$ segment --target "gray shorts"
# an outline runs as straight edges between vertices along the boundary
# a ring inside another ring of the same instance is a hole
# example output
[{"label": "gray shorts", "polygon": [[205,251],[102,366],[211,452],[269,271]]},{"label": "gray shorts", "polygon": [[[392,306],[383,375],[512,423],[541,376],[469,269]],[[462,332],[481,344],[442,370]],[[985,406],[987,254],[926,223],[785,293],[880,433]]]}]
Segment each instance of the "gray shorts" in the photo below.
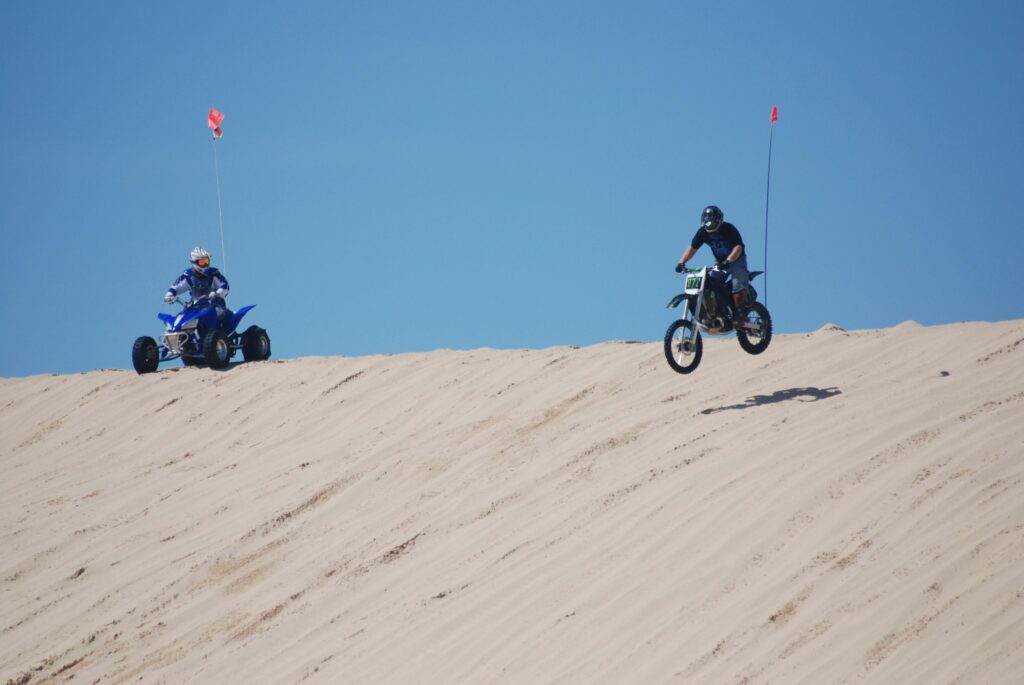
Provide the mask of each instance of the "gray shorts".
[{"label": "gray shorts", "polygon": [[749,277],[745,255],[738,260],[730,264],[727,270],[732,277],[732,290],[734,293],[746,290],[749,284]]}]

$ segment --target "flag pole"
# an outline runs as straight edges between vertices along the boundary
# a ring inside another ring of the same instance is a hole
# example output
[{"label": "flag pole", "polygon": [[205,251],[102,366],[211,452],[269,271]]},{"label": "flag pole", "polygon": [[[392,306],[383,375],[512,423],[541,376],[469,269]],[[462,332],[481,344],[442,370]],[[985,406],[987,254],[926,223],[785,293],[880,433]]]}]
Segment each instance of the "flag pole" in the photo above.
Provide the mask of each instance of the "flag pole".
[{"label": "flag pole", "polygon": [[226,273],[227,271],[227,266],[223,222],[221,194],[219,178],[219,168],[216,139],[214,137],[213,144],[215,167],[216,188],[218,204],[218,213],[221,243],[222,247],[221,256],[221,262]]},{"label": "flag pole", "polygon": [[217,147],[217,141],[223,134],[220,125],[224,119],[224,115],[211,106],[208,115],[208,127],[212,129],[215,170],[216,187],[218,206],[218,214],[221,243],[221,262],[225,271],[227,271],[226,251],[225,246],[221,193],[219,175],[219,167]]},{"label": "flag pole", "polygon": [[768,297],[767,280],[768,276],[767,271],[768,249],[768,221],[769,207],[772,146],[774,124],[778,119],[778,110],[777,106],[773,106],[771,114],[768,159],[768,165],[766,191],[765,228],[764,250],[765,272],[765,306],[767,306]]}]

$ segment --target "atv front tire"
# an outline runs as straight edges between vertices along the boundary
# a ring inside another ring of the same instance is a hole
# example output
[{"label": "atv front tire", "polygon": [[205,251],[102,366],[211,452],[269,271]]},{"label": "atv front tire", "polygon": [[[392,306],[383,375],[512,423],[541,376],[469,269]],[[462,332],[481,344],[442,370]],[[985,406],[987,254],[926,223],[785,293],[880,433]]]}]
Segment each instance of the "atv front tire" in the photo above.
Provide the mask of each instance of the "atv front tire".
[{"label": "atv front tire", "polygon": [[153,338],[147,336],[143,336],[136,339],[133,346],[132,355],[133,366],[139,375],[154,372],[157,370],[159,362],[159,351],[156,343]]},{"label": "atv front tire", "polygon": [[231,349],[226,335],[221,330],[213,330],[206,333],[203,338],[203,355],[206,362],[210,368],[219,369],[227,366],[231,357]]}]

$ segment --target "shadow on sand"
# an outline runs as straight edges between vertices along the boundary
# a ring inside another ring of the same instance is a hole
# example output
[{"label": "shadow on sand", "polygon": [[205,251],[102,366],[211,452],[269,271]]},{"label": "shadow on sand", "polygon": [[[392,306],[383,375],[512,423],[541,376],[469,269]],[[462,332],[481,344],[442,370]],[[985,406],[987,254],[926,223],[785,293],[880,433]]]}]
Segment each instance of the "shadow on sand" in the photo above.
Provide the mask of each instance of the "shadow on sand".
[{"label": "shadow on sand", "polygon": [[837,387],[826,388],[805,387],[803,388],[794,388],[777,391],[769,395],[756,395],[747,399],[744,403],[706,409],[702,410],[701,414],[711,414],[728,410],[740,410],[758,406],[793,400],[804,402],[811,402],[829,398],[842,393]]},{"label": "shadow on sand", "polygon": [[183,371],[187,369],[193,369],[217,373],[225,373],[245,364],[251,362],[239,361],[230,361],[226,367],[218,369],[213,368],[203,364],[199,364],[187,367],[175,365],[163,368],[158,368],[157,373],[173,373]]}]

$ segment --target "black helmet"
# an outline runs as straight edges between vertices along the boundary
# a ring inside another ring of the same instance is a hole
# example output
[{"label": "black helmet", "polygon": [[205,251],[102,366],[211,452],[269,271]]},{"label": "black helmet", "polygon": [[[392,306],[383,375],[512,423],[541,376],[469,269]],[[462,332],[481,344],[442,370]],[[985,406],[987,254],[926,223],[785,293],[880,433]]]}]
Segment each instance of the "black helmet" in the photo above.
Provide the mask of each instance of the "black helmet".
[{"label": "black helmet", "polygon": [[705,208],[702,213],[701,218],[701,225],[707,232],[712,233],[718,230],[724,219],[723,211],[717,207],[712,205]]}]

